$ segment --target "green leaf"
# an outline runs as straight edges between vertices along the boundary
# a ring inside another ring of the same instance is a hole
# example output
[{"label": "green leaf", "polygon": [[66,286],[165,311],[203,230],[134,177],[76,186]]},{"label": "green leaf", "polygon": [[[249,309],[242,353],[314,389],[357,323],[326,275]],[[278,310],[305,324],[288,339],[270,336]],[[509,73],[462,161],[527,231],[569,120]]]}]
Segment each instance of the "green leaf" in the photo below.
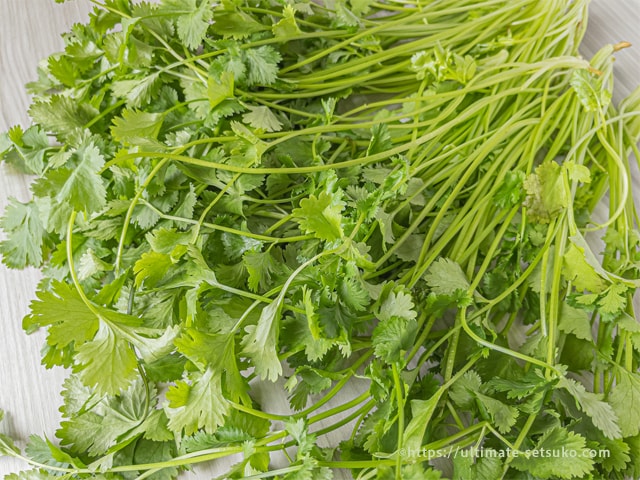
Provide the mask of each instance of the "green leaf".
[{"label": "green leaf", "polygon": [[52,291],[38,291],[36,300],[31,303],[31,313],[25,318],[23,326],[30,332],[39,327],[48,326],[47,344],[59,352],[71,345],[75,352],[75,368],[84,382],[99,392],[114,395],[119,393],[121,389],[126,388],[137,375],[137,358],[134,347],[138,350],[142,358],[149,361],[167,352],[176,333],[174,329],[159,330],[142,327],[140,318],[124,314],[93,304],[87,305],[74,287],[58,281],[52,283]]},{"label": "green leaf", "polygon": [[202,43],[206,36],[208,28],[213,17],[213,10],[209,0],[163,0],[162,3],[161,11],[172,15],[176,24],[178,36],[185,46],[190,49],[195,49]]},{"label": "green leaf", "polygon": [[467,372],[455,382],[453,384],[449,390],[449,398],[457,405],[462,408],[471,408],[475,401],[475,392],[479,391],[482,385],[482,381],[479,375],[474,371],[472,370]]},{"label": "green leaf", "polygon": [[217,76],[212,72],[209,76],[207,82],[207,96],[209,100],[209,107],[214,108],[223,102],[234,97],[234,73],[226,71]]},{"label": "green leaf", "polygon": [[385,123],[380,123],[372,127],[371,132],[371,137],[366,154],[367,156],[376,154],[388,150],[392,147],[391,136],[389,132],[388,127]]},{"label": "green leaf", "polygon": [[81,345],[94,337],[98,330],[99,320],[87,307],[75,289],[69,285],[61,282],[54,282],[51,291],[38,291],[36,300],[32,301],[30,307],[31,313],[23,320],[23,326],[27,331],[44,326],[49,326],[47,341],[49,345],[61,348],[65,347],[73,342],[76,345]]},{"label": "green leaf", "polygon": [[575,287],[580,291],[585,290],[592,292],[598,293],[602,291],[606,288],[606,283],[598,274],[594,268],[589,264],[585,258],[584,250],[572,242],[565,253],[563,259],[563,268],[562,273],[567,280],[572,282]]},{"label": "green leaf", "polygon": [[115,140],[127,144],[148,143],[157,139],[159,133],[163,123],[164,115],[156,113],[151,113],[135,110],[125,109],[120,117],[114,118],[111,132]]},{"label": "green leaf", "polygon": [[126,99],[126,104],[129,109],[137,109],[150,103],[153,96],[157,94],[160,86],[160,74],[157,72],[151,74],[145,75],[139,78],[124,80],[119,80],[112,83],[111,88],[115,96]]},{"label": "green leaf", "polygon": [[296,442],[298,446],[298,449],[296,455],[298,459],[302,459],[315,446],[316,440],[316,436],[312,434],[309,434],[307,425],[304,419],[300,418],[296,420],[290,420],[285,423],[286,430]]},{"label": "green leaf", "polygon": [[41,175],[44,169],[48,149],[50,149],[49,139],[43,129],[37,125],[33,125],[23,132],[22,128],[19,126],[12,127],[7,134],[0,135],[0,159],[4,157],[5,161],[14,165],[25,172]]},{"label": "green leaf", "polygon": [[593,341],[590,318],[588,313],[584,310],[575,308],[565,303],[562,306],[561,311],[559,316],[558,329],[563,332],[568,334],[572,334],[579,338],[584,340]]},{"label": "green leaf", "polygon": [[598,309],[604,321],[615,319],[624,313],[627,305],[627,295],[628,287],[621,284],[614,283],[607,288],[604,293],[598,301]]},{"label": "green leaf", "polygon": [[494,202],[499,208],[509,208],[521,203],[525,195],[523,184],[525,177],[524,173],[520,171],[510,171],[505,174],[503,181],[495,195]]},{"label": "green leaf", "polygon": [[[141,380],[135,381],[117,397],[97,396],[91,390],[84,387],[76,376],[72,376],[65,380],[63,394],[65,401],[62,411],[64,418],[56,434],[61,440],[61,444],[74,452],[85,455],[89,454],[94,456],[103,455],[118,444],[127,443],[136,437],[136,430],[149,412],[145,410],[147,390]],[[153,406],[156,396],[155,389],[151,388],[150,392],[149,405]],[[85,407],[89,404],[93,405],[90,410]]]},{"label": "green leaf", "polygon": [[100,323],[98,330],[93,339],[76,348],[76,359],[79,365],[77,369],[80,377],[86,385],[95,386],[99,392],[113,395],[119,393],[122,389],[127,387],[137,375],[137,358],[133,349],[128,341],[115,333],[107,324]]},{"label": "green leaf", "polygon": [[263,379],[267,378],[271,381],[276,381],[282,374],[282,366],[278,357],[278,341],[281,310],[281,299],[279,297],[270,304],[263,308],[262,312],[258,321],[257,325],[250,325],[245,328],[246,334],[242,341],[243,347],[243,352],[252,359],[257,374]]},{"label": "green leaf", "polygon": [[101,210],[106,204],[106,195],[105,180],[100,176],[100,171],[104,164],[104,158],[100,150],[90,141],[82,144],[73,154],[67,166],[53,170],[49,170],[43,177],[34,184],[34,194],[42,196],[50,196],[59,205],[66,205],[78,212],[92,213]]},{"label": "green leaf", "polygon": [[413,347],[413,343],[417,332],[417,323],[415,319],[409,319],[395,316],[380,321],[374,330],[372,337],[375,355],[382,359],[387,363],[399,363],[404,365],[406,353]]},{"label": "green leaf", "polygon": [[540,223],[547,223],[553,218],[559,215],[568,205],[569,195],[566,189],[560,165],[554,161],[550,161],[541,164],[536,168],[535,173],[531,174],[524,180],[523,185],[527,195],[524,205],[525,205],[531,218]]},{"label": "green leaf", "polygon": [[424,279],[432,290],[438,295],[456,295],[460,290],[466,292],[470,285],[460,265],[454,261],[446,258],[440,258],[432,264],[424,275]]},{"label": "green leaf", "polygon": [[620,419],[619,423],[623,438],[640,434],[640,409],[633,407],[639,404],[640,400],[640,375],[636,373],[632,373],[620,368],[617,371],[618,382],[611,391],[609,398],[609,402],[618,418]]},{"label": "green leaf", "polygon": [[499,478],[502,476],[503,467],[499,452],[486,447],[482,449],[483,456],[475,459],[472,453],[474,451],[472,447],[466,455],[461,454],[454,456],[453,463],[454,471],[452,480],[465,480],[473,478],[479,480],[489,480]]},{"label": "green leaf", "polygon": [[275,49],[267,45],[261,47],[245,49],[244,56],[248,71],[247,82],[249,86],[253,86],[257,85],[266,86],[272,85],[277,79],[277,75],[279,70],[278,64],[282,58],[280,54]]},{"label": "green leaf", "polygon": [[29,113],[33,120],[41,126],[47,131],[63,138],[67,138],[78,130],[82,130],[98,113],[88,102],[78,102],[71,98],[60,95],[53,95],[46,100],[36,100],[29,109]]},{"label": "green leaf", "polygon": [[293,6],[289,4],[284,7],[281,20],[276,23],[272,26],[272,31],[276,38],[279,38],[285,40],[289,38],[298,36],[301,32],[299,27],[295,18],[295,10]]},{"label": "green leaf", "polygon": [[585,69],[578,69],[573,71],[570,83],[583,106],[586,111],[604,111],[610,102],[612,96],[611,92],[603,88],[602,82],[596,80],[594,75]]},{"label": "green leaf", "polygon": [[596,427],[600,429],[607,438],[612,439],[620,438],[621,434],[621,430],[618,424],[618,418],[611,405],[603,400],[603,395],[586,391],[585,387],[576,381],[565,377],[560,377],[556,388],[564,388],[574,397],[581,410],[589,416]]},{"label": "green leaf", "polygon": [[411,294],[401,290],[397,292],[391,291],[389,293],[381,304],[376,314],[381,323],[387,321],[394,317],[398,317],[408,320],[416,319],[417,315]]},{"label": "green leaf", "polygon": [[299,208],[293,209],[293,214],[299,224],[301,229],[306,233],[312,234],[318,238],[324,240],[331,241],[339,239],[344,236],[342,225],[342,217],[341,212],[345,205],[336,197],[338,196],[323,192],[317,197],[313,195],[301,200]]},{"label": "green leaf", "polygon": [[248,285],[251,290],[255,292],[260,290],[265,291],[269,289],[272,285],[272,276],[279,271],[279,265],[270,251],[261,252],[253,250],[249,250],[243,254],[243,263],[246,268],[249,275],[248,281]]},{"label": "green leaf", "polygon": [[33,201],[26,203],[18,202],[15,198],[11,198],[3,216],[0,220],[0,226],[7,236],[7,239],[0,242],[0,249],[3,259],[3,263],[12,268],[24,268],[29,265],[34,266],[40,266],[43,259],[43,248],[45,233],[40,217],[38,207]]},{"label": "green leaf", "polygon": [[242,39],[254,33],[269,30],[269,27],[255,20],[253,16],[239,9],[234,8],[228,3],[224,2],[221,6],[214,11],[214,22],[212,29],[217,33],[225,37],[230,37]]},{"label": "green leaf", "polygon": [[423,438],[430,421],[438,405],[443,390],[440,389],[428,399],[424,400],[415,399],[411,400],[411,419],[404,429],[402,444],[407,452],[420,452],[423,442]]},{"label": "green leaf", "polygon": [[251,404],[250,400],[246,393],[247,387],[246,379],[241,375],[236,354],[236,343],[234,334],[214,334],[201,332],[192,328],[188,328],[174,342],[179,352],[204,371],[209,368],[215,372],[220,372],[225,380],[224,384],[227,388],[230,398],[234,401],[241,399],[246,403]]},{"label": "green leaf", "polygon": [[[20,449],[15,446],[13,439],[4,434],[0,433],[0,456],[4,455],[9,456],[15,456],[16,454],[20,455]],[[0,422],[2,422],[5,414],[3,410],[0,410]]]},{"label": "green leaf", "polygon": [[620,439],[612,440],[604,438],[600,438],[595,446],[591,442],[590,447],[599,452],[602,451],[607,453],[604,455],[596,455],[595,462],[601,464],[601,468],[605,471],[609,473],[616,471],[620,472],[625,471],[626,468],[631,459],[630,455],[631,451],[630,446],[624,440]]},{"label": "green leaf", "polygon": [[270,109],[265,106],[248,106],[249,110],[250,111],[243,116],[243,121],[248,124],[257,129],[260,129],[267,132],[274,132],[282,130],[282,124]]},{"label": "green leaf", "polygon": [[85,468],[84,463],[52,443],[50,440],[41,438],[35,435],[31,435],[25,450],[26,456],[32,460],[43,465],[59,468]]},{"label": "green leaf", "polygon": [[223,395],[220,374],[209,368],[204,373],[192,372],[188,378],[189,382],[181,381],[170,387],[166,395],[169,403],[165,410],[169,419],[169,428],[174,431],[184,431],[186,435],[191,435],[201,428],[208,433],[214,433],[218,427],[224,423],[224,416],[229,412],[229,405]]},{"label": "green leaf", "polygon": [[4,476],[4,480],[54,480],[58,478],[44,470],[39,470],[34,469],[22,471],[18,473],[12,473]]},{"label": "green leaf", "polygon": [[493,423],[500,432],[504,434],[508,433],[515,424],[518,416],[518,410],[513,406],[508,405],[498,400],[483,394],[476,390],[473,395],[478,399],[489,414]]},{"label": "green leaf", "polygon": [[374,2],[374,0],[350,0],[351,8],[352,12],[356,15],[361,17],[368,14],[370,10],[371,6]]},{"label": "green leaf", "polygon": [[143,253],[139,260],[134,264],[135,283],[138,288],[144,283],[148,288],[152,288],[157,285],[160,280],[162,280],[174,263],[169,255],[164,253],[152,252]]},{"label": "green leaf", "polygon": [[554,427],[546,432],[537,443],[532,451],[543,452],[544,455],[532,456],[528,458],[523,454],[513,459],[511,465],[520,471],[527,472],[536,477],[542,479],[560,478],[560,479],[583,478],[593,470],[593,460],[583,453],[586,447],[586,443],[584,438],[561,427]]},{"label": "green leaf", "polygon": [[572,160],[563,163],[563,168],[566,169],[569,178],[575,181],[585,183],[591,183],[591,173],[588,167],[584,166],[586,165],[577,164]]},{"label": "green leaf", "polygon": [[499,377],[495,377],[489,381],[487,385],[494,390],[501,392],[505,392],[508,399],[522,399],[536,392],[545,388],[548,384],[547,380],[541,374],[539,370],[531,369],[524,374],[514,379],[510,379]]}]

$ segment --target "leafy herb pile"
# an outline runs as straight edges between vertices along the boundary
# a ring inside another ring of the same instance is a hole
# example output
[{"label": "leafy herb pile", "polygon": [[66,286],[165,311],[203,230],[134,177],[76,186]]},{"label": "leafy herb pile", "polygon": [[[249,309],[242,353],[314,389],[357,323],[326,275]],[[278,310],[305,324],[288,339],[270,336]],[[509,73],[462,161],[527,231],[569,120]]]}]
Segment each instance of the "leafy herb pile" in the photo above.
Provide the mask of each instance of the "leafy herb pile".
[{"label": "leafy herb pile", "polygon": [[[329,479],[341,468],[357,479],[516,479],[623,478],[640,476],[640,325],[633,314],[632,297],[640,282],[640,234],[630,186],[630,156],[640,136],[640,89],[615,108],[611,103],[613,53],[627,44],[605,47],[589,63],[576,54],[586,23],[586,0],[500,0],[283,2],[276,0],[163,0],[158,4],[110,0],[96,7],[87,25],[77,25],[65,36],[66,50],[47,59],[32,85],[31,128],[15,127],[0,138],[0,155],[7,162],[36,176],[29,203],[12,200],[1,223],[7,236],[1,247],[4,263],[13,268],[40,267],[44,276],[23,327],[29,332],[47,328],[43,365],[68,367],[58,445],[34,435],[22,453],[7,436],[0,436],[0,453],[25,459],[36,469],[10,476],[11,480],[61,478],[171,479],[190,465],[233,455],[236,463],[223,478]],[[287,393],[291,407],[260,404],[260,386],[272,381]],[[497,455],[450,455],[473,445]],[[604,247],[601,262],[585,239],[590,235]],[[604,197],[609,210],[597,219],[593,210]],[[551,451],[550,455],[504,455],[508,452]],[[609,455],[584,455],[586,448]]]}]

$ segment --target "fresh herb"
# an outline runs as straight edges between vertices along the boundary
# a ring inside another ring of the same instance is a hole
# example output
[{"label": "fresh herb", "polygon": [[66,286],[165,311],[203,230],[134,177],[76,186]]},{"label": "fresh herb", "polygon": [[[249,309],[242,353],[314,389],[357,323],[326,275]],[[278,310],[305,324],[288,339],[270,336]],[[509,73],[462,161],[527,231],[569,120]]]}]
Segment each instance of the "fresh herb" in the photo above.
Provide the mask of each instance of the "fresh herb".
[{"label": "fresh herb", "polygon": [[[76,25],[65,37],[66,49],[48,59],[31,85],[33,126],[15,127],[0,139],[4,161],[35,175],[30,202],[12,200],[1,223],[8,238],[0,244],[4,262],[12,268],[39,267],[45,274],[24,324],[27,332],[47,328],[43,364],[71,368],[64,389],[59,444],[34,436],[23,452],[5,435],[0,436],[0,453],[24,459],[36,469],[9,476],[10,480],[90,477],[171,479],[191,465],[237,454],[238,462],[223,478],[329,479],[340,468],[361,479],[438,479],[448,467],[454,478],[636,478],[640,473],[640,373],[640,331],[631,300],[640,282],[640,233],[630,185],[630,157],[640,136],[640,89],[616,107],[610,103],[613,53],[627,44],[605,47],[589,63],[576,54],[586,21],[586,1],[509,1],[379,2],[368,0],[299,3],[192,0],[163,0],[158,4],[110,0],[96,6],[88,25]],[[290,411],[259,404],[259,383],[272,381],[289,396]],[[584,236],[601,233],[605,254],[600,262]],[[492,457],[451,456],[469,446],[498,453]],[[605,219],[592,214],[607,193],[609,209]],[[284,452],[290,464],[275,468],[270,457]],[[342,441],[326,447],[321,438],[339,432]],[[585,448],[610,455],[585,456]]]}]

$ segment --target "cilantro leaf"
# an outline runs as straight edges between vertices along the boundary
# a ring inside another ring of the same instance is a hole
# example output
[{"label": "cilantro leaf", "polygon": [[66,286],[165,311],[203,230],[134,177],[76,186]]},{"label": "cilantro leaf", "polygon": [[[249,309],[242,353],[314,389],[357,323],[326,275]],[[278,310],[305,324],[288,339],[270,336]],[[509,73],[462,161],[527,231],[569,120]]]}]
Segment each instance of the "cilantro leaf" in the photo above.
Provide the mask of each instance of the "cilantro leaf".
[{"label": "cilantro leaf", "polygon": [[174,342],[178,350],[202,370],[211,369],[217,372],[222,372],[224,383],[230,398],[234,401],[241,399],[246,403],[251,403],[246,393],[247,385],[246,380],[241,374],[236,355],[236,343],[234,334],[214,334],[206,333],[190,328],[183,332]]},{"label": "cilantro leaf", "polygon": [[565,388],[576,400],[580,407],[591,419],[594,425],[601,430],[606,437],[610,439],[620,438],[621,434],[621,430],[618,424],[618,418],[611,405],[603,400],[603,396],[587,391],[583,385],[572,379],[568,379],[564,377],[560,377],[556,388]]},{"label": "cilantro leaf", "polygon": [[[593,470],[593,460],[588,456],[582,455],[586,447],[586,442],[584,438],[561,427],[555,427],[545,432],[534,447],[535,451],[549,452],[543,457],[536,457],[532,456],[528,458],[523,454],[513,459],[511,465],[521,471],[528,472],[537,477],[542,479],[559,478],[564,479],[581,478]],[[570,452],[563,457],[558,452]]]},{"label": "cilantro leaf", "polygon": [[345,206],[337,197],[326,192],[322,192],[318,197],[312,195],[300,201],[300,207],[293,210],[293,214],[303,231],[314,235],[318,238],[324,240],[331,241],[339,239],[344,236],[341,212]]},{"label": "cilantro leaf", "polygon": [[155,72],[141,78],[137,78],[125,80],[119,80],[112,83],[111,88],[115,96],[125,98],[127,102],[127,108],[132,109],[139,108],[150,103],[151,99],[159,91],[160,82],[159,73]]},{"label": "cilantro leaf", "polygon": [[636,435],[640,432],[640,411],[635,408],[629,408],[633,405],[637,405],[640,400],[640,375],[629,372],[623,369],[618,369],[618,382],[613,388],[609,397],[609,403],[620,420],[620,428],[623,436],[628,437]]},{"label": "cilantro leaf", "polygon": [[455,404],[463,408],[470,408],[474,401],[474,392],[479,391],[482,385],[482,380],[476,371],[468,371],[453,384],[449,391],[449,396]]},{"label": "cilantro leaf", "polygon": [[438,295],[456,295],[460,290],[466,292],[469,287],[469,283],[459,264],[450,259],[444,258],[440,258],[432,264],[424,275],[424,279],[432,290]]},{"label": "cilantro leaf", "polygon": [[283,12],[282,19],[272,26],[272,31],[276,38],[287,39],[299,35],[301,31],[297,23],[295,16],[295,8],[289,4],[284,7]]},{"label": "cilantro leaf", "polygon": [[256,106],[258,107],[249,106],[249,112],[243,115],[243,121],[249,124],[254,128],[263,130],[267,132],[274,132],[282,130],[282,124],[274,113],[267,106]]},{"label": "cilantro leaf", "polygon": [[381,303],[377,312],[377,316],[382,322],[387,321],[395,317],[403,318],[407,320],[415,319],[417,315],[412,297],[409,293],[402,291],[395,292],[391,290]]},{"label": "cilantro leaf", "polygon": [[3,263],[12,268],[24,268],[28,265],[35,266],[40,266],[43,259],[43,251],[45,232],[38,207],[34,202],[22,203],[12,197],[4,215],[0,221],[0,225],[9,238],[0,242],[0,249],[3,259]]},{"label": "cilantro leaf", "polygon": [[137,375],[137,358],[135,352],[127,340],[118,335],[112,328],[104,323],[100,323],[95,336],[89,341],[77,347],[76,359],[79,363],[77,368],[80,377],[86,385],[96,386],[102,392],[113,394],[119,393],[121,389],[126,388]]},{"label": "cilantro leaf", "polygon": [[611,99],[611,92],[603,88],[602,83],[595,81],[594,75],[584,69],[577,69],[572,73],[571,80],[571,86],[575,92],[586,111],[604,111]]},{"label": "cilantro leaf", "polygon": [[524,180],[523,185],[527,194],[524,205],[527,207],[529,215],[538,222],[543,223],[547,223],[567,207],[569,195],[566,190],[560,165],[554,161],[550,161],[542,164],[537,167],[534,173],[530,175]]},{"label": "cilantro leaf", "polygon": [[605,289],[606,284],[602,278],[592,266],[586,261],[584,250],[575,244],[571,243],[564,255],[563,274],[567,280],[571,281],[578,290],[587,290],[591,292],[600,293]]},{"label": "cilantro leaf", "polygon": [[265,45],[257,48],[250,48],[244,51],[244,58],[247,65],[247,82],[249,86],[261,85],[266,86],[272,85],[277,80],[277,76],[279,69],[278,64],[282,58],[280,53],[270,46]]},{"label": "cilantro leaf", "polygon": [[276,381],[282,374],[282,367],[278,355],[278,348],[277,344],[280,321],[281,309],[281,301],[278,297],[275,301],[263,308],[262,312],[258,321],[257,325],[250,325],[245,328],[246,334],[243,340],[243,352],[252,359],[257,372],[263,379],[267,378],[272,381]]},{"label": "cilantro leaf", "polygon": [[29,113],[33,120],[40,125],[48,132],[54,132],[62,138],[67,138],[73,134],[78,130],[82,130],[98,113],[96,109],[88,103],[79,103],[68,97],[60,95],[53,95],[46,100],[38,100],[29,108]]},{"label": "cilantro leaf", "polygon": [[496,427],[501,433],[508,433],[515,424],[518,416],[518,411],[515,406],[508,405],[494,398],[487,396],[477,391],[473,393],[487,411]]},{"label": "cilantro leaf", "polygon": [[176,24],[178,36],[187,48],[192,49],[196,49],[203,41],[207,33],[208,28],[213,17],[213,10],[209,0],[162,0],[161,12],[172,15]]},{"label": "cilantro leaf", "polygon": [[[74,452],[81,454],[102,455],[120,442],[125,442],[135,437],[137,428],[146,417],[149,412],[144,409],[147,390],[141,380],[134,382],[117,397],[96,397],[92,391],[85,388],[77,377],[72,376],[65,381],[63,416],[65,417],[56,433],[58,437],[62,439],[62,445],[68,447]],[[156,393],[152,389],[149,406],[153,406]],[[87,401],[95,404],[94,408],[86,410]]]},{"label": "cilantro leaf", "polygon": [[135,282],[137,287],[139,287],[144,283],[149,287],[154,287],[166,274],[173,265],[174,263],[169,255],[164,253],[153,252],[145,252],[134,265],[134,272],[136,276]]},{"label": "cilantro leaf", "polygon": [[139,143],[148,144],[157,138],[161,128],[164,116],[160,114],[126,109],[120,116],[113,119],[113,126],[111,130],[114,139],[123,143],[135,145]]},{"label": "cilantro leaf", "polygon": [[220,375],[209,367],[204,373],[192,372],[185,381],[181,380],[170,386],[166,396],[169,404],[164,408],[169,419],[168,427],[174,431],[184,431],[186,435],[190,435],[202,428],[208,433],[214,433],[218,427],[224,423],[224,416],[228,413],[229,405],[223,394]]},{"label": "cilantro leaf", "polygon": [[588,313],[584,310],[575,308],[563,303],[559,317],[558,327],[561,331],[575,335],[576,337],[584,340],[593,341],[591,330],[591,325]]},{"label": "cilantro leaf", "polygon": [[415,319],[409,319],[401,317],[393,316],[379,322],[373,332],[373,337],[375,355],[382,359],[388,363],[399,363],[403,364],[405,355],[411,348],[413,344],[413,340],[417,331],[417,323]]},{"label": "cilantro leaf", "polygon": [[439,389],[436,393],[426,400],[415,399],[411,400],[411,410],[412,418],[405,428],[403,436],[403,444],[408,452],[419,452],[423,442],[423,438],[429,423],[437,407],[443,391]]},{"label": "cilantro leaf", "polygon": [[41,196],[50,196],[59,205],[68,206],[76,211],[90,213],[101,210],[106,204],[106,191],[105,182],[100,174],[100,170],[104,164],[105,159],[100,150],[90,141],[82,144],[73,154],[67,166],[49,171],[34,184],[34,193]]}]

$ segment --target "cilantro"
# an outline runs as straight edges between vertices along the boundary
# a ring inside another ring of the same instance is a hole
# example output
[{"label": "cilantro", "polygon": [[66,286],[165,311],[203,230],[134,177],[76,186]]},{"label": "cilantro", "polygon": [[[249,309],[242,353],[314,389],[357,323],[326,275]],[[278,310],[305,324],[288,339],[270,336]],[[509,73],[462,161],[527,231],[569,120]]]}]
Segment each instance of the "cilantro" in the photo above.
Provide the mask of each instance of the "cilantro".
[{"label": "cilantro", "polygon": [[460,266],[455,262],[449,259],[442,258],[433,263],[425,275],[425,280],[434,292],[439,295],[455,295],[459,290],[466,291],[469,287],[469,283],[465,275]]},{"label": "cilantro", "polygon": [[3,254],[3,262],[8,266],[14,268],[24,268],[28,265],[40,266],[43,258],[44,230],[37,205],[33,201],[25,204],[19,202],[15,199],[11,199],[4,216],[0,221],[0,225],[9,237],[0,243]]},{"label": "cilantro", "polygon": [[[29,333],[45,329],[42,363],[67,368],[56,440],[32,436],[23,453],[8,435],[0,434],[0,455],[18,457],[36,469],[7,477],[13,480],[92,477],[173,480],[193,464],[227,456],[236,462],[221,478],[327,479],[336,476],[385,479],[604,478],[636,477],[640,467],[639,375],[640,331],[632,301],[640,284],[640,240],[626,152],[634,152],[640,133],[636,119],[640,98],[635,93],[618,106],[611,104],[613,46],[604,48],[589,63],[580,57],[574,27],[586,23],[584,2],[504,2],[395,2],[364,0],[317,2],[213,0],[107,1],[97,4],[86,25],[77,24],[64,35],[65,48],[41,63],[37,81],[30,84],[32,125],[0,134],[0,159],[30,175],[32,198],[6,201],[0,253],[7,267],[40,267],[43,278],[22,326]],[[546,452],[609,449],[611,457],[500,455],[508,449]],[[459,455],[446,461],[424,458],[422,448],[435,448],[439,455],[477,445],[496,456]],[[266,389],[282,396],[283,405],[264,403]],[[607,195],[611,205],[597,216],[594,207]]]},{"label": "cilantro", "polygon": [[298,221],[302,230],[307,233],[310,233],[323,240],[332,241],[343,237],[342,219],[341,214],[344,204],[334,195],[323,192],[317,198],[314,194],[300,201],[300,207],[293,210],[293,214]]},{"label": "cilantro", "polygon": [[620,369],[619,372],[618,382],[613,388],[610,395],[609,401],[618,418],[623,419],[620,423],[620,428],[624,437],[636,436],[640,431],[640,414],[636,408],[628,408],[632,405],[636,405],[640,395],[640,375]]},{"label": "cilantro", "polygon": [[601,111],[605,109],[611,100],[611,93],[602,86],[602,82],[595,81],[594,75],[584,69],[580,69],[574,71],[571,77],[571,85],[583,106],[586,111]]},{"label": "cilantro", "polygon": [[603,401],[602,396],[586,391],[583,385],[574,380],[561,377],[557,387],[564,388],[572,394],[581,408],[592,420],[594,425],[601,430],[606,437],[610,439],[615,439],[621,437],[621,430],[618,424],[617,416],[609,403]]},{"label": "cilantro", "polygon": [[265,106],[260,106],[258,107],[249,107],[250,111],[243,116],[243,120],[253,127],[259,129],[269,132],[274,132],[282,129],[282,124],[269,108]]},{"label": "cilantro", "polygon": [[214,433],[218,426],[223,424],[224,416],[228,410],[228,404],[223,395],[220,375],[210,368],[203,373],[197,372],[190,374],[188,380],[180,380],[171,387],[167,393],[168,404],[166,408],[166,414],[169,419],[168,426],[173,431],[184,431],[186,435],[191,435],[201,428],[210,433]]},{"label": "cilantro", "polygon": [[212,10],[210,0],[163,0],[161,7],[162,12],[173,16],[177,29],[178,36],[187,48],[194,49],[198,47],[205,38],[209,24],[212,18]]},{"label": "cilantro", "polygon": [[553,218],[560,214],[568,205],[568,196],[563,179],[562,169],[558,163],[552,162],[544,163],[537,167],[534,173],[528,176],[523,183],[524,188],[527,193],[525,204],[530,215],[535,219],[542,223],[547,223]]}]

